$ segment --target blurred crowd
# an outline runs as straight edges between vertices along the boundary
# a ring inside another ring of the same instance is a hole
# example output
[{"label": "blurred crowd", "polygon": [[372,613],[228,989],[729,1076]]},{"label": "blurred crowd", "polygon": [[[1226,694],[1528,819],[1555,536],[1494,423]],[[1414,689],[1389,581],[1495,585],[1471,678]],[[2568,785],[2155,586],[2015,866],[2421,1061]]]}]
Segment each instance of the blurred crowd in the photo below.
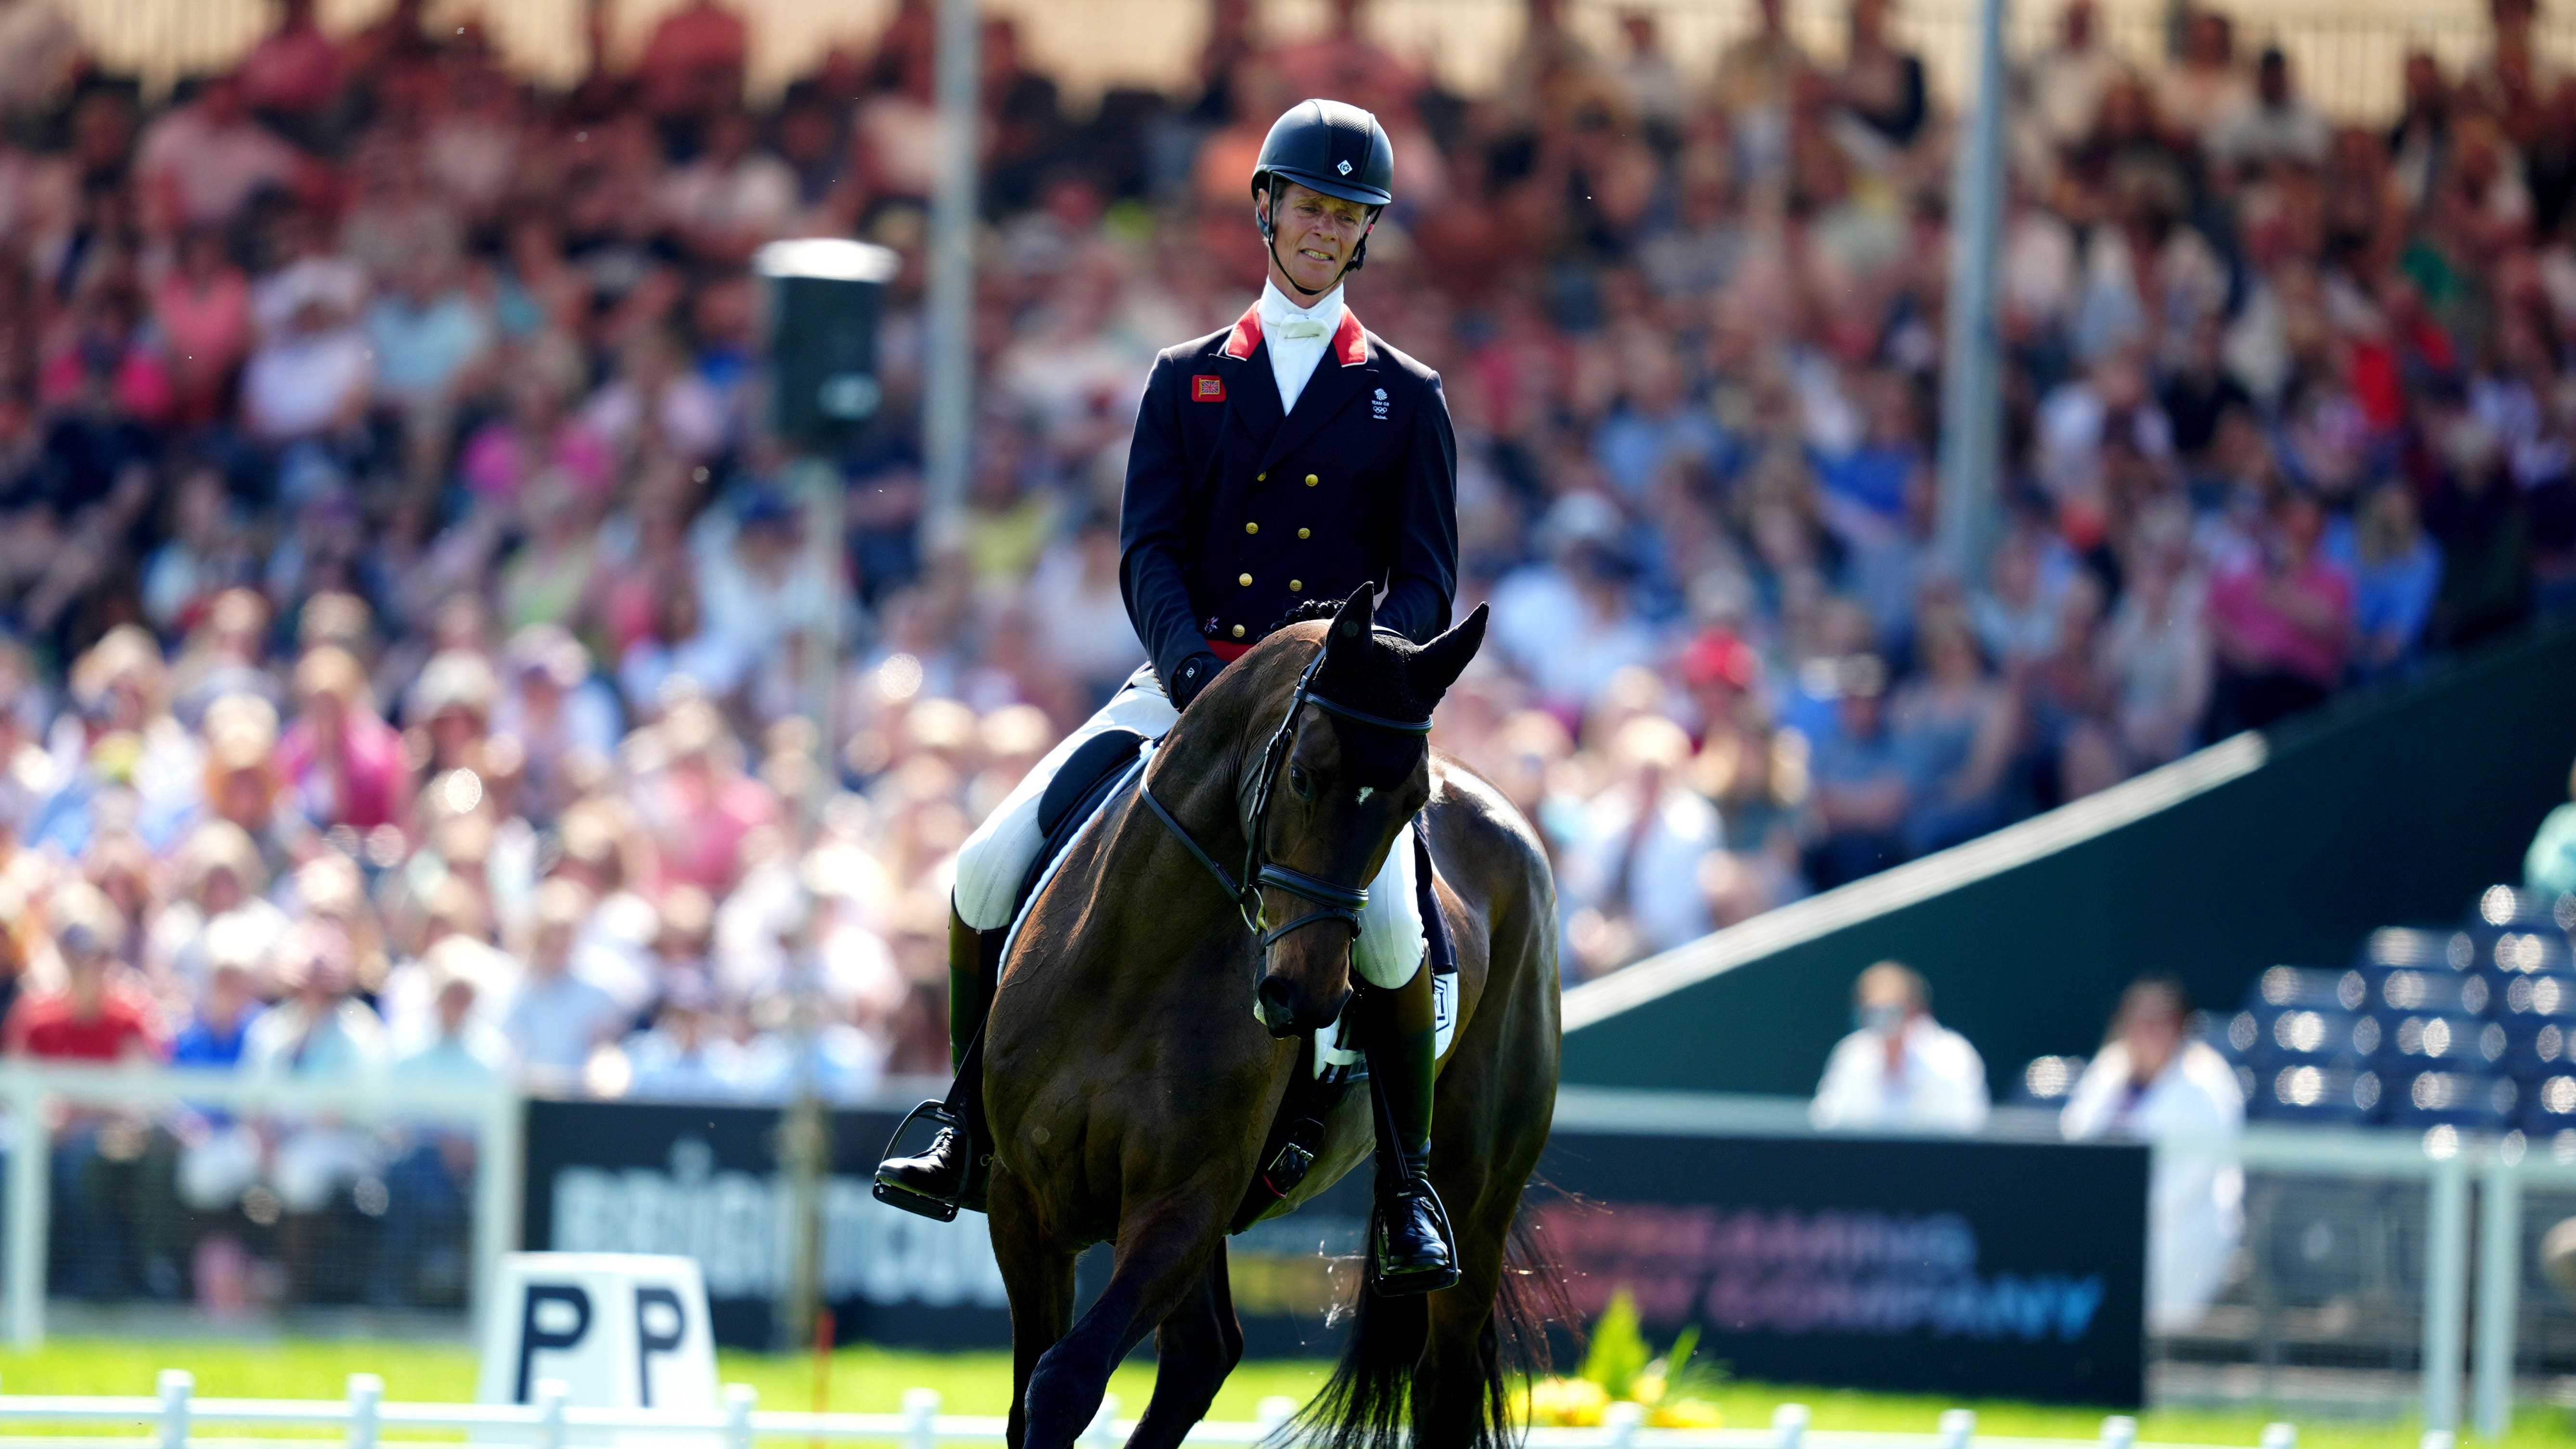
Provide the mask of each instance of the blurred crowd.
[{"label": "blurred crowd", "polygon": [[[1569,982],[1948,845],[2575,604],[2576,85],[2537,55],[2531,0],[2496,0],[2484,54],[2464,71],[2408,56],[2402,115],[2375,129],[2321,114],[2280,51],[2245,54],[2226,12],[2191,6],[2155,64],[2112,54],[2084,0],[2016,74],[2003,276],[2008,457],[1991,557],[1969,577],[1933,547],[1935,426],[1952,134],[1886,0],[1853,0],[1838,54],[1803,49],[1769,0],[1721,54],[1670,54],[1645,10],[1598,49],[1541,0],[1491,92],[1464,96],[1372,39],[1364,0],[1336,0],[1324,33],[1274,44],[1252,0],[1210,0],[1195,79],[1072,108],[1003,15],[985,20],[975,452],[963,518],[926,532],[917,430],[927,206],[938,157],[929,6],[910,0],[770,98],[746,95],[747,22],[716,0],[669,9],[633,62],[546,92],[513,75],[478,24],[426,26],[417,0],[346,36],[291,0],[236,66],[155,101],[92,63],[52,0],[0,0],[0,993],[7,1051],[55,1059],[151,1056],[297,1077],[365,1070],[604,1095],[759,1101],[944,1071],[946,862],[982,812],[1143,658],[1119,601],[1116,512],[1135,395],[1155,349],[1229,322],[1260,285],[1245,182],[1270,119],[1307,94],[1369,106],[1396,138],[1398,190],[1350,298],[1371,328],[1443,372],[1459,435],[1462,602],[1494,603],[1493,645],[1443,709],[1438,741],[1492,776],[1541,826],[1557,865]],[[903,257],[881,327],[887,425],[838,457],[792,458],[763,426],[759,244],[826,233],[878,240]],[[210,1202],[244,1179],[311,1199],[412,1153],[316,1129],[213,1149],[202,1120],[181,1133]],[[141,1160],[103,1126],[86,1150]]]}]

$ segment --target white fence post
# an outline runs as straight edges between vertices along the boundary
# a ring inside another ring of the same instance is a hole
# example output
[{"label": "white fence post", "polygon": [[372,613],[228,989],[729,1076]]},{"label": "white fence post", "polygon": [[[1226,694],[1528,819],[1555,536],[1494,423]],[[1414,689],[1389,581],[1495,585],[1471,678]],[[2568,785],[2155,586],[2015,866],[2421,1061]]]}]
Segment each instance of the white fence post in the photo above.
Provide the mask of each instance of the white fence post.
[{"label": "white fence post", "polygon": [[383,1396],[383,1381],[379,1376],[367,1373],[352,1373],[347,1377],[346,1388],[349,1416],[346,1440],[349,1449],[376,1449],[379,1427],[379,1410]]},{"label": "white fence post", "polygon": [[1263,1398],[1256,1407],[1255,1416],[1257,1442],[1265,1446],[1277,1444],[1280,1449],[1294,1449],[1282,1440],[1283,1432],[1294,1417],[1298,1406],[1297,1401],[1286,1396],[1273,1395]]},{"label": "white fence post", "polygon": [[561,1380],[545,1378],[536,1384],[534,1397],[538,1415],[536,1443],[539,1449],[564,1449],[567,1435],[566,1418],[569,1394],[567,1383]]},{"label": "white fence post", "polygon": [[2296,1449],[2297,1431],[2294,1424],[2284,1421],[2276,1421],[2266,1425],[2261,1434],[2261,1449]]},{"label": "white fence post", "polygon": [[1810,1420],[1810,1407],[1799,1403],[1782,1403],[1775,1407],[1772,1418],[1772,1449],[1802,1449],[1803,1437]]},{"label": "white fence post", "polygon": [[906,1418],[904,1449],[937,1449],[936,1421],[943,1400],[937,1390],[924,1387],[907,1389],[902,1400],[902,1410]]},{"label": "white fence post", "polygon": [[157,1441],[160,1449],[185,1449],[189,1436],[190,1405],[194,1384],[193,1375],[187,1370],[165,1369],[158,1376],[158,1395],[160,1403]]},{"label": "white fence post", "polygon": [[1609,1406],[1603,1420],[1604,1442],[1608,1449],[1633,1449],[1638,1431],[1646,1412],[1641,1404],[1629,1401],[1619,1401]]},{"label": "white fence post", "polygon": [[2422,1338],[2422,1416],[2427,1431],[2454,1432],[2458,1427],[2463,1360],[2467,1279],[2468,1185],[2467,1163],[2456,1149],[2431,1162],[2426,1233],[2425,1299]]},{"label": "white fence post", "polygon": [[1086,1449],[1114,1449],[1118,1442],[1115,1430],[1115,1422],[1119,1405],[1117,1395],[1105,1394],[1091,1423],[1078,1442]]},{"label": "white fence post", "polygon": [[2500,1440],[2510,1431],[2521,1254],[2521,1179],[2516,1164],[2500,1151],[2487,1156],[2481,1175],[2473,1366],[2473,1423],[2480,1438]]},{"label": "white fence post", "polygon": [[41,1349],[45,1338],[46,1254],[49,1220],[50,1133],[45,1120],[45,1098],[30,1081],[21,1078],[11,1081],[7,1095],[16,1136],[7,1164],[6,1187],[8,1214],[5,1247],[5,1282],[9,1336],[14,1349],[23,1353]]},{"label": "white fence post", "polygon": [[497,1326],[485,1320],[492,1311],[503,1258],[517,1243],[524,1174],[524,1103],[516,1091],[499,1087],[482,1114],[479,1149],[477,1154],[474,1211],[470,1231],[471,1277],[468,1285],[468,1321],[488,1336]]},{"label": "white fence post", "polygon": [[752,1416],[757,1406],[758,1392],[753,1386],[738,1383],[726,1385],[722,1391],[725,1420],[725,1440],[727,1449],[752,1449],[754,1438]]},{"label": "white fence post", "polygon": [[2114,1415],[2104,1418],[2100,1433],[2100,1442],[2104,1449],[2133,1449],[2137,1434],[2137,1420],[2132,1416]]},{"label": "white fence post", "polygon": [[1955,1408],[1943,1411],[1939,1418],[1937,1442],[1940,1449],[1968,1449],[1974,1436],[1977,1415],[1972,1409]]}]

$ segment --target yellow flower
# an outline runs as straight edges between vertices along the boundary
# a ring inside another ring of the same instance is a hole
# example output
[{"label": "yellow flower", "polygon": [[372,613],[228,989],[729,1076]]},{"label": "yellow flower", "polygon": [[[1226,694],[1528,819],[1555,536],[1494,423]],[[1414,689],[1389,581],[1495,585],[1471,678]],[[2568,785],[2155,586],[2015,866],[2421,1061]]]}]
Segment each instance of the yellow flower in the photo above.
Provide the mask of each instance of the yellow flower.
[{"label": "yellow flower", "polygon": [[1640,1404],[1653,1405],[1660,1401],[1666,1390],[1666,1380],[1662,1375],[1649,1373],[1640,1375],[1632,1381],[1629,1397]]},{"label": "yellow flower", "polygon": [[1550,1378],[1534,1382],[1529,1391],[1530,1421],[1535,1424],[1558,1427],[1594,1427],[1600,1424],[1610,1396],[1598,1385],[1582,1379]]},{"label": "yellow flower", "polygon": [[1682,1399],[1654,1408],[1647,1421],[1649,1426],[1663,1428],[1723,1428],[1723,1416],[1718,1406],[1702,1400]]}]

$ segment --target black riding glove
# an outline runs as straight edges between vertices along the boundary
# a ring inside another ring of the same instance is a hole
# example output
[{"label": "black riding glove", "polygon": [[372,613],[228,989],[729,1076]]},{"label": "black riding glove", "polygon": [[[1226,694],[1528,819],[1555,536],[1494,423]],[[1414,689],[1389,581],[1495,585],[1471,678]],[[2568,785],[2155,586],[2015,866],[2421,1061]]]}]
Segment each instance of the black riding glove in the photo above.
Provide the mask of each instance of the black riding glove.
[{"label": "black riding glove", "polygon": [[1202,651],[1188,657],[1174,672],[1173,677],[1165,682],[1167,695],[1177,711],[1185,711],[1193,699],[1214,679],[1224,666],[1223,661],[1210,652]]}]

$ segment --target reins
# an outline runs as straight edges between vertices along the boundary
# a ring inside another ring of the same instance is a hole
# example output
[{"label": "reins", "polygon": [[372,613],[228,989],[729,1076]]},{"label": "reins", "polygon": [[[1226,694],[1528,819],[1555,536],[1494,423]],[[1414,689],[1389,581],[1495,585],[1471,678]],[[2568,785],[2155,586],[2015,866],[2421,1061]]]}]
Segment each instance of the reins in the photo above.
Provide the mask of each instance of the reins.
[{"label": "reins", "polygon": [[[1265,859],[1263,846],[1276,776],[1293,739],[1297,720],[1307,704],[1362,726],[1403,734],[1428,735],[1432,721],[1400,721],[1351,708],[1314,692],[1313,681],[1327,654],[1321,647],[1301,674],[1284,716],[1263,750],[1248,826],[1245,857],[1239,878],[1207,851],[1140,777],[1137,790],[1146,805],[1225,891],[1265,951],[1296,930],[1318,921],[1337,921],[1347,926],[1355,939],[1360,933],[1359,913],[1368,905],[1368,889],[1326,880]],[[1263,888],[1279,889],[1317,907],[1275,928],[1267,928],[1262,910]]]}]

